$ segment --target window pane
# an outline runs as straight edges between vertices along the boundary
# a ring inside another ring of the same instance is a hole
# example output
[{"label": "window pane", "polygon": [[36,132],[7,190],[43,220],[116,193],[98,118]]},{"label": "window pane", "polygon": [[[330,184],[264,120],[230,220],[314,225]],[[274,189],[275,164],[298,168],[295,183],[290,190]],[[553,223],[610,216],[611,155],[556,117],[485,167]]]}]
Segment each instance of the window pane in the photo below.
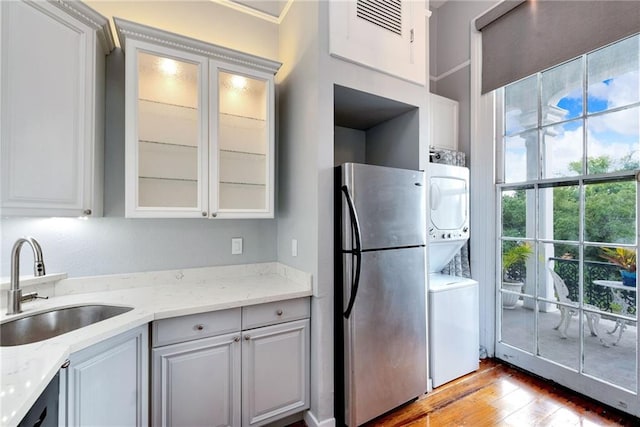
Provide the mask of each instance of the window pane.
[{"label": "window pane", "polygon": [[[575,244],[544,243],[546,244],[540,244],[540,257],[541,277],[544,284],[539,287],[538,292],[539,296],[549,302],[560,302],[577,307],[579,302],[579,246]],[[540,306],[541,310],[548,312],[553,312],[555,307],[549,306]],[[562,279],[563,285],[555,275]]]},{"label": "window pane", "polygon": [[636,228],[636,181],[630,179],[626,181],[595,183],[585,185],[585,241],[607,243],[611,242],[631,244],[635,244]]},{"label": "window pane", "polygon": [[544,162],[543,173],[543,178],[554,178],[559,177],[574,176],[582,174],[583,144],[583,131],[582,120],[577,120],[558,125],[550,126],[542,129],[543,158]]},{"label": "window pane", "polygon": [[593,174],[637,169],[639,165],[640,133],[640,106],[612,113],[604,114],[588,118],[587,122],[588,148],[588,173]]},{"label": "window pane", "polygon": [[[539,189],[539,218],[538,222],[539,228],[539,236],[544,239],[571,241],[579,241],[579,187],[576,185],[568,185],[559,187]],[[574,252],[574,257],[577,258],[577,252]]]},{"label": "window pane", "polygon": [[[636,291],[636,281],[631,270],[635,264],[636,254],[635,249],[611,246],[602,248],[590,246],[585,246],[584,282],[584,301],[587,315],[591,314],[599,318],[598,333],[598,345],[589,345],[596,340],[585,335],[584,370],[588,374],[633,391],[637,390],[636,377],[637,296]],[[607,369],[606,350],[612,350],[604,346],[615,346],[616,354],[615,369]],[[621,271],[625,271],[624,278]]]},{"label": "window pane", "polygon": [[505,237],[534,237],[535,211],[534,213],[535,199],[534,189],[527,190],[521,189],[519,190],[504,190],[501,195],[502,203],[502,235]]},{"label": "window pane", "polygon": [[579,279],[578,245],[550,244],[542,244],[540,250],[540,260],[542,271],[538,295],[542,299],[539,303],[538,324],[538,345],[539,355],[555,362],[571,368],[577,370],[579,366],[579,352],[580,320],[575,316],[578,310]]},{"label": "window pane", "polygon": [[578,59],[546,71],[542,73],[541,78],[542,102],[542,124],[550,124],[582,116],[583,104],[582,63],[582,58]]},{"label": "window pane", "polygon": [[[505,343],[530,353],[534,353],[535,338],[534,337],[534,319],[535,311],[527,307],[534,307],[535,303],[534,299],[530,297],[522,296],[518,299],[518,296],[503,291],[502,295],[501,342]],[[517,303],[512,306],[512,300],[516,298]]]},{"label": "window pane", "polygon": [[627,39],[597,51],[587,56],[588,72],[588,113],[593,113],[627,105],[640,101],[639,83],[640,79],[640,34]]},{"label": "window pane", "polygon": [[[532,266],[533,254],[534,250],[531,242],[521,241],[502,241],[502,270],[503,282],[512,282],[523,283],[527,281],[527,275]],[[533,272],[529,275],[533,278]]]},{"label": "window pane", "polygon": [[505,129],[508,136],[537,126],[538,121],[537,118],[538,114],[537,105],[537,74],[528,78],[505,87]]},{"label": "window pane", "polygon": [[521,134],[505,137],[505,156],[504,183],[521,182],[538,178],[538,134],[537,130],[525,132]]}]

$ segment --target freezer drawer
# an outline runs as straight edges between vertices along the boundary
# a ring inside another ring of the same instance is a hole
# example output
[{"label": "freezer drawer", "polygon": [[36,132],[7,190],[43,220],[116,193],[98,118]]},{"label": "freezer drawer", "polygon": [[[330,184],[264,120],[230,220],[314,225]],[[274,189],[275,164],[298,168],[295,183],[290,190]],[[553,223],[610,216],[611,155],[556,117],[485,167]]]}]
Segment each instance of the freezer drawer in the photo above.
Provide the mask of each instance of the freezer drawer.
[{"label": "freezer drawer", "polygon": [[[345,399],[345,421],[348,426],[360,425],[426,392],[426,340],[425,247],[366,252],[362,254],[361,277],[351,316],[347,319],[343,319],[345,331],[344,351]],[[345,286],[344,302],[349,300],[350,287]],[[350,257],[346,256],[347,267],[345,272],[348,279],[350,268]]]}]

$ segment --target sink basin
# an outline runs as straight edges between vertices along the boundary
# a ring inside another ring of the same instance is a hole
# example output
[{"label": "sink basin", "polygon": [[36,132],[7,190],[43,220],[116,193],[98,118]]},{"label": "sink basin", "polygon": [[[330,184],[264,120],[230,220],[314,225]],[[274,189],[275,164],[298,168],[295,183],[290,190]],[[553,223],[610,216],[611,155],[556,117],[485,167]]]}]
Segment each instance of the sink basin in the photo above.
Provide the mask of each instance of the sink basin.
[{"label": "sink basin", "polygon": [[48,339],[110,318],[127,312],[133,309],[132,307],[101,305],[83,305],[78,306],[55,309],[8,321],[0,324],[0,346],[14,346],[32,343]]}]

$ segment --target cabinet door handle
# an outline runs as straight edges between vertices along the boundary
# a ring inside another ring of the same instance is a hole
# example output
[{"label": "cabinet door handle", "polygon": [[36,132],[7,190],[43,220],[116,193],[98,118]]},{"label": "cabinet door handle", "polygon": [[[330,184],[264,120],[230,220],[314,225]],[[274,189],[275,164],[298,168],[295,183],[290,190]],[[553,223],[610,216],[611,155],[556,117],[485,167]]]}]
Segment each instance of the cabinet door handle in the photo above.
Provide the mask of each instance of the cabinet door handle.
[{"label": "cabinet door handle", "polygon": [[61,365],[61,369],[64,369],[69,367],[70,365],[70,360],[68,359]]},{"label": "cabinet door handle", "polygon": [[203,211],[202,214],[203,217],[207,217],[208,215],[209,214],[205,211]]},{"label": "cabinet door handle", "polygon": [[47,407],[45,407],[43,411],[33,425],[33,427],[41,427],[43,423],[46,419],[47,415]]},{"label": "cabinet door handle", "polygon": [[205,329],[204,325],[200,324],[198,324],[194,326],[194,330],[201,331]]},{"label": "cabinet door handle", "polygon": [[237,337],[234,337],[233,341],[235,342],[239,342],[240,341],[240,337],[239,336],[235,336]]},{"label": "cabinet door handle", "polygon": [[211,216],[215,218],[216,216],[217,218],[217,213],[212,213]]},{"label": "cabinet door handle", "polygon": [[92,214],[92,210],[90,209],[85,209],[83,212],[84,215],[90,215]]},{"label": "cabinet door handle", "polygon": [[282,309],[278,309],[276,313],[278,315],[276,316],[281,316],[283,315],[283,311]]},{"label": "cabinet door handle", "polygon": [[247,342],[249,340],[251,339],[250,335],[245,335],[244,338]]}]

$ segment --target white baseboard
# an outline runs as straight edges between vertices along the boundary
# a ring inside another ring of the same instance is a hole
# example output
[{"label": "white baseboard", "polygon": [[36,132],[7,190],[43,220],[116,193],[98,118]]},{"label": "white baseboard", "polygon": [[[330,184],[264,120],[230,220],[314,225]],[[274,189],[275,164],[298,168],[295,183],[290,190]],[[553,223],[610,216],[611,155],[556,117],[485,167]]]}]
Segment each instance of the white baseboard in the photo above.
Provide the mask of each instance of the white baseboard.
[{"label": "white baseboard", "polygon": [[336,427],[336,423],[335,418],[329,418],[319,422],[316,418],[311,411],[306,411],[304,415],[304,421],[308,427]]}]

